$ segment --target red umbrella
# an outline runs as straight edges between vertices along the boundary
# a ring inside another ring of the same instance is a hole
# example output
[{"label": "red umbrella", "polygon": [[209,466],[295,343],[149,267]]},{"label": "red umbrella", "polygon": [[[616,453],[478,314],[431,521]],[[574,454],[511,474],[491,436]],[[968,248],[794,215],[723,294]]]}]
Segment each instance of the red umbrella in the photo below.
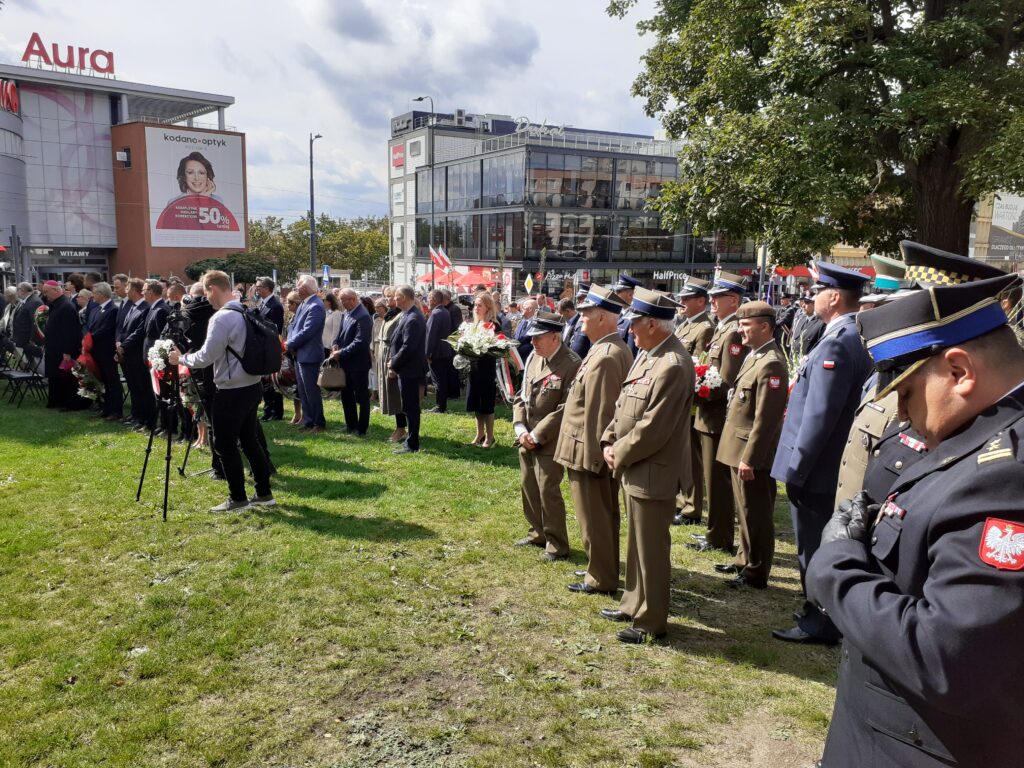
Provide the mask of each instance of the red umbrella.
[{"label": "red umbrella", "polygon": [[481,283],[487,286],[493,286],[497,284],[491,276],[490,270],[485,271],[480,268],[469,268],[471,269],[456,279],[454,285],[461,287],[472,287]]}]

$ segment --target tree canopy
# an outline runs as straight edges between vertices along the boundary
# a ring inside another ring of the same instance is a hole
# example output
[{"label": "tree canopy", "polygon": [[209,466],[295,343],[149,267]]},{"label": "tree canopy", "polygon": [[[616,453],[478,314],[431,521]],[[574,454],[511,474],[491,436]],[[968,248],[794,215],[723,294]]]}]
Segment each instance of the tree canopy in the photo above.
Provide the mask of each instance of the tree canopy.
[{"label": "tree canopy", "polygon": [[[898,241],[907,237],[965,254],[975,200],[991,191],[1024,191],[1024,73],[1020,58],[1024,29],[1024,0],[659,0],[656,15],[638,23],[638,29],[655,37],[633,89],[652,116],[659,115],[670,136],[685,139],[678,182],[667,186],[657,206],[671,219],[692,221],[699,231],[721,230],[766,242],[781,263],[796,263],[839,242],[864,244],[877,253],[896,252]],[[637,0],[611,0],[607,12],[622,18]]]}]

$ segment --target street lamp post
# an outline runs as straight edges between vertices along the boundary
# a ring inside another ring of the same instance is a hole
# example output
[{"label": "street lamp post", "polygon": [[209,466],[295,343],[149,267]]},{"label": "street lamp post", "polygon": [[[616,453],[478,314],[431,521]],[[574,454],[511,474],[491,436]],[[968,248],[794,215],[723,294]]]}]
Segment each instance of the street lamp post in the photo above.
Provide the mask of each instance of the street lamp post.
[{"label": "street lamp post", "polygon": [[315,134],[310,133],[309,144],[310,188],[310,211],[309,215],[310,235],[310,274],[315,277],[317,266],[317,238],[315,226],[314,193],[313,156],[313,144],[316,139],[323,138],[320,134]]},{"label": "street lamp post", "polygon": [[[427,99],[430,104],[430,119],[427,127],[430,144],[429,149],[429,159],[428,166],[431,172],[430,177],[431,182],[430,197],[429,243],[429,245],[432,249],[434,238],[434,207],[435,203],[434,196],[434,140],[433,142],[434,104],[431,96],[422,96],[411,99],[415,102],[422,102]],[[435,272],[436,266],[431,256],[431,289],[435,289]]]}]

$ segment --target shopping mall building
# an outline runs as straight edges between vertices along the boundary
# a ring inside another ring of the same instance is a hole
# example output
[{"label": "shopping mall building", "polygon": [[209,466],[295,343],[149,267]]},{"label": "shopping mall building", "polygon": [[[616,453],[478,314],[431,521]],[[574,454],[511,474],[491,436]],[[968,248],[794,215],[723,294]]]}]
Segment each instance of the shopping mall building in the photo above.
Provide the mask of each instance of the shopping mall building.
[{"label": "shopping mall building", "polygon": [[[27,44],[22,65],[0,65],[0,245],[0,277],[9,282],[15,279],[61,279],[70,272],[96,271],[107,276],[120,271],[138,276],[181,274],[188,261],[246,250],[245,136],[227,129],[224,111],[235,102],[232,97],[116,80],[113,53],[80,48],[51,44],[35,33]],[[198,123],[202,118],[213,122],[208,127]]]},{"label": "shopping mall building", "polygon": [[749,271],[756,265],[752,241],[731,242],[722,236],[696,237],[686,227],[673,231],[663,228],[660,215],[647,209],[648,202],[659,194],[664,182],[677,178],[678,143],[649,136],[537,124],[503,115],[474,115],[458,109],[453,115],[414,111],[392,119],[388,154],[392,226],[390,253],[395,281],[404,283],[430,272],[429,244],[443,247],[454,265],[495,269],[504,255],[506,280],[521,294],[526,274],[537,275],[543,254],[548,293],[557,293],[567,279],[610,283],[619,271],[627,271],[651,287],[677,289],[687,273],[709,276],[717,263],[730,270]]}]

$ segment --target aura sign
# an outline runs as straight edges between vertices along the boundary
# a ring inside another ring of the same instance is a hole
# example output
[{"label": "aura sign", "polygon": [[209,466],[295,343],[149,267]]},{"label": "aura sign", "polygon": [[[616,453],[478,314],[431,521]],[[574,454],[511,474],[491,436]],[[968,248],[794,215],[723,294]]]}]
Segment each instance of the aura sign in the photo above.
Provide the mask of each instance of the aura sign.
[{"label": "aura sign", "polygon": [[22,62],[38,61],[48,66],[67,69],[90,70],[105,74],[114,74],[114,56],[112,52],[99,49],[90,51],[90,48],[53,44],[47,49],[39,33],[32,33],[22,57]]}]

